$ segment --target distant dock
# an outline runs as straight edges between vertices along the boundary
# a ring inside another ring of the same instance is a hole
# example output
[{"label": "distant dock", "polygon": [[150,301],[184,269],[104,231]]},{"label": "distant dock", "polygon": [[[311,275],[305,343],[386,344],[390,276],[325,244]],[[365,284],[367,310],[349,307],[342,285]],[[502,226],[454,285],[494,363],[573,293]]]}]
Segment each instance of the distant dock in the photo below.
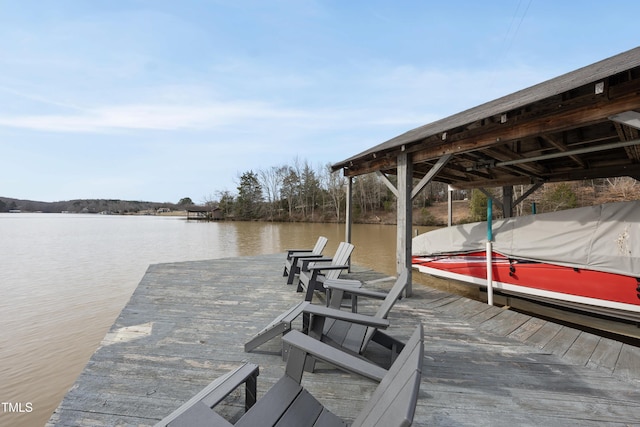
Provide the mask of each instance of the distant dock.
[{"label": "distant dock", "polygon": [[[406,340],[419,319],[425,327],[425,354],[423,379],[413,426],[621,426],[640,425],[640,348],[455,295],[414,284],[412,297],[400,300],[390,313],[390,333]],[[283,254],[152,265],[98,349],[50,419],[47,426],[152,425],[181,405],[218,376],[246,361],[259,364],[258,397],[262,396],[283,373],[284,364],[279,355],[280,339],[272,340],[250,354],[243,351],[243,344],[279,314],[302,298],[282,277]],[[304,375],[304,385],[333,412],[347,420],[351,420],[376,386],[375,382],[338,371],[325,365],[318,372]],[[355,267],[350,277],[368,280],[382,278],[383,274]],[[368,356],[377,360],[382,353],[373,344]],[[372,287],[387,289],[393,282],[377,281]],[[234,412],[232,402],[219,409]],[[366,304],[360,311],[368,313]]]}]

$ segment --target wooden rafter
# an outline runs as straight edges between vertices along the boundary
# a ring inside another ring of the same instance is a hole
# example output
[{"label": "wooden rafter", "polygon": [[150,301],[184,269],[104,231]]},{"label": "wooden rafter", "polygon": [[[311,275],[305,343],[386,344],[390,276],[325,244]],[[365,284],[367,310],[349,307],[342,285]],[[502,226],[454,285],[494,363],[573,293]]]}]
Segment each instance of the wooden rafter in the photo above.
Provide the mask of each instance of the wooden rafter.
[{"label": "wooden rafter", "polygon": [[[544,134],[539,137],[557,149],[562,152],[566,152],[570,150],[570,149],[567,145],[560,141],[554,135]],[[577,165],[583,168],[586,168],[586,163],[576,155],[567,156],[574,161]]]}]

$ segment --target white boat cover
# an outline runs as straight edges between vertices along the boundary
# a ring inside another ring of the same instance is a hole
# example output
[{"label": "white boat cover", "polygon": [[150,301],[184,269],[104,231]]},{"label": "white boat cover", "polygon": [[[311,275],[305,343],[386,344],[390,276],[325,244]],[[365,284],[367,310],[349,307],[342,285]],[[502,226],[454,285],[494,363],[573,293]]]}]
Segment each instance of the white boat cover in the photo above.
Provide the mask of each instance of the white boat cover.
[{"label": "white boat cover", "polygon": [[[506,256],[567,266],[640,277],[640,201],[620,202],[493,221],[494,251]],[[412,241],[413,245],[412,254],[427,256],[474,252],[486,249],[487,233],[487,221],[443,228],[416,236]]]}]

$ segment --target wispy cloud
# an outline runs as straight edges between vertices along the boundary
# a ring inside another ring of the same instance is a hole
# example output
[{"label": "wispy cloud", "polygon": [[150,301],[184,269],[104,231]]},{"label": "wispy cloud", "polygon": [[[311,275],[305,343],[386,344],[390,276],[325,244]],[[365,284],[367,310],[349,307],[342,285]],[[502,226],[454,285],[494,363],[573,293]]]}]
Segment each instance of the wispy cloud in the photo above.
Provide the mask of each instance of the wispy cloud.
[{"label": "wispy cloud", "polygon": [[299,109],[279,106],[263,102],[243,101],[235,101],[195,105],[149,104],[133,104],[108,106],[86,109],[78,107],[68,113],[47,114],[9,115],[0,115],[0,127],[9,127],[44,132],[86,133],[106,133],[124,131],[162,130],[167,131],[192,130],[212,130],[234,127],[238,129],[262,128],[266,127],[279,128],[282,133],[293,130],[330,129],[336,130],[351,127],[402,125],[412,125],[428,121],[429,117],[415,112],[409,113],[390,109],[386,107],[356,108],[335,108]]},{"label": "wispy cloud", "polygon": [[45,105],[67,109],[78,110],[84,109],[79,105],[63,101],[52,99],[40,94],[32,93],[23,90],[19,90],[15,88],[11,88],[6,86],[0,86],[0,92],[40,104]]},{"label": "wispy cloud", "polygon": [[267,104],[256,102],[235,102],[194,106],[137,104],[101,107],[68,114],[53,114],[0,116],[0,126],[28,129],[37,131],[95,133],[126,130],[179,130],[216,128],[256,120],[284,120],[308,118],[308,114],[295,110],[279,109]]}]

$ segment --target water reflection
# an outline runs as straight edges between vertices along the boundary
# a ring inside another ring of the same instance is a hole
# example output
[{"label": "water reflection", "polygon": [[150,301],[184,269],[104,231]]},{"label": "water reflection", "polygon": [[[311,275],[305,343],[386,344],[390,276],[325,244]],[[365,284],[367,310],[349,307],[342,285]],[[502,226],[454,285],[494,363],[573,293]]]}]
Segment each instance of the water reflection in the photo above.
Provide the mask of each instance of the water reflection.
[{"label": "water reflection", "polygon": [[[313,246],[319,234],[329,238],[325,253],[332,256],[340,241],[346,240],[344,224],[275,223],[253,222],[209,222],[187,221],[181,218],[104,216],[98,215],[0,214],[0,273],[0,291],[4,297],[0,301],[0,394],[2,402],[32,402],[34,412],[26,414],[11,414],[0,412],[0,425],[23,426],[44,425],[78,375],[126,303],[150,264],[285,252],[289,248],[304,248]],[[352,237],[355,248],[352,258],[353,263],[391,275],[395,274],[396,227],[387,225],[354,225]]]}]

